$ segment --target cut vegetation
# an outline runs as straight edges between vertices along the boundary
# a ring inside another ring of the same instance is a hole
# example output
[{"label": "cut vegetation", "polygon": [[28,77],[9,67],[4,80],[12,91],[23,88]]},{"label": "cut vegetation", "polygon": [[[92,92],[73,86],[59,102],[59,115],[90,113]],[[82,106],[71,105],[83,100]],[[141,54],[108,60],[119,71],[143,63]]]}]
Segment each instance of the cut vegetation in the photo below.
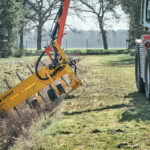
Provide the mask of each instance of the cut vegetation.
[{"label": "cut vegetation", "polygon": [[134,57],[127,55],[120,55],[98,56],[84,56],[79,65],[81,78],[83,82],[83,86],[70,95],[66,96],[60,105],[55,108],[52,112],[38,119],[30,128],[26,137],[20,137],[17,142],[15,147],[10,148],[16,150],[27,149],[38,150],[36,149],[49,150],[73,150],[77,149],[96,150],[108,150],[125,149],[134,150],[132,149],[146,150],[150,148],[150,105],[143,95],[137,93],[136,90],[134,74]]}]

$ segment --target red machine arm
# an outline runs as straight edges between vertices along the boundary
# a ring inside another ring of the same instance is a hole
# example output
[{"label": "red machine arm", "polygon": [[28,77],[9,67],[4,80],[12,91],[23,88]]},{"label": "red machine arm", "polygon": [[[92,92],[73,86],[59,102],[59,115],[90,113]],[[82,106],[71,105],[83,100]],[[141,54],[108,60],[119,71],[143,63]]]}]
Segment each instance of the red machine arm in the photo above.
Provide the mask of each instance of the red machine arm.
[{"label": "red machine arm", "polygon": [[62,0],[64,1],[63,11],[62,12],[62,16],[60,18],[59,17],[57,21],[59,25],[59,30],[57,40],[57,42],[60,46],[62,41],[65,25],[65,24],[67,17],[68,10],[70,2],[70,0]]},{"label": "red machine arm", "polygon": [[[54,51],[55,52],[55,56],[59,55],[58,54],[58,53],[57,49],[53,46],[52,47],[52,42],[54,42],[56,39],[57,44],[60,46],[62,41],[65,25],[66,20],[67,18],[68,10],[70,2],[70,0],[61,0],[61,4],[55,19],[55,23],[56,22],[51,34],[51,38],[52,40],[51,44],[45,48],[44,52],[41,55],[38,60],[36,64],[35,70],[37,77],[41,80],[48,80],[48,77],[42,78],[38,73],[38,66],[41,59],[44,56],[45,52],[53,62],[53,63],[57,63],[56,62],[59,60],[53,61],[53,59],[50,54],[50,52]],[[57,64],[53,64],[55,65]]]}]

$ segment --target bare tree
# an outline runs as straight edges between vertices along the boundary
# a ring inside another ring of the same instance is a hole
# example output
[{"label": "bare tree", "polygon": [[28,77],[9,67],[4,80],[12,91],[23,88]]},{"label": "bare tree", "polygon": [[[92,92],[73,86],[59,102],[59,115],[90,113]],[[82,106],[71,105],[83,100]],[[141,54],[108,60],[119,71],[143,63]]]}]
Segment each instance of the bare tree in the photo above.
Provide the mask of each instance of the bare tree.
[{"label": "bare tree", "polygon": [[106,28],[104,27],[108,26],[108,20],[111,20],[113,15],[116,19],[117,18],[119,17],[116,12],[115,9],[118,4],[119,6],[119,4],[118,0],[74,0],[74,8],[78,15],[79,15],[79,12],[81,16],[81,12],[83,12],[90,13],[94,15],[98,22],[100,31],[102,35],[104,49],[108,49],[108,47],[106,35]]},{"label": "bare tree", "polygon": [[44,25],[53,15],[52,13],[55,8],[58,7],[55,5],[59,2],[56,0],[28,0],[27,2],[28,6],[27,6],[30,12],[29,17],[32,22],[37,29],[37,50],[41,50],[42,34],[42,30]]},{"label": "bare tree", "polygon": [[[24,43],[23,45],[24,41],[24,26],[25,26],[27,22],[26,18],[27,20],[27,15],[25,11],[24,15],[24,19],[21,23],[21,28],[19,34],[20,32],[20,42],[19,46],[20,50],[22,50],[23,52],[24,47]],[[22,4],[22,6],[24,9],[25,10],[26,9],[26,5],[28,0],[21,0]]]}]

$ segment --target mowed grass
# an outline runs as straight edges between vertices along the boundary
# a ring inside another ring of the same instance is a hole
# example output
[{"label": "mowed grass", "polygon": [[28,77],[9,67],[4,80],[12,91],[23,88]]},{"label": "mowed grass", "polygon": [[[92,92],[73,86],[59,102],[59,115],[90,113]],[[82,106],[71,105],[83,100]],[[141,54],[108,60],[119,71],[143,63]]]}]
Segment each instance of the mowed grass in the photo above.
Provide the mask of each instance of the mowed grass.
[{"label": "mowed grass", "polygon": [[79,75],[83,83],[83,86],[79,88],[68,96],[65,96],[61,104],[51,113],[38,119],[38,121],[33,124],[29,130],[27,137],[20,137],[17,142],[15,147],[10,148],[16,150],[30,149],[35,150],[108,150],[125,149],[132,150],[136,149],[141,150],[150,150],[150,103],[146,100],[144,95],[137,93],[134,74],[134,57],[127,55],[110,55],[108,56],[91,56],[81,57],[82,59],[78,65],[80,69]]}]

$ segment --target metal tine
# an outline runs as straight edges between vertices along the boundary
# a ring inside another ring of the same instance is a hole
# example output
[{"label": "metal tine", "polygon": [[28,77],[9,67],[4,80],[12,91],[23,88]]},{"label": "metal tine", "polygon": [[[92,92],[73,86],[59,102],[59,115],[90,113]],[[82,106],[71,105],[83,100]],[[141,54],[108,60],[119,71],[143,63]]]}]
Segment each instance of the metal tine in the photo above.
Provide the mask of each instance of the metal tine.
[{"label": "metal tine", "polygon": [[28,64],[27,67],[31,73],[32,75],[34,73],[30,67],[29,66]]},{"label": "metal tine", "polygon": [[60,78],[65,82],[65,84],[68,86],[66,87],[71,87],[69,85],[63,77]]},{"label": "metal tine", "polygon": [[[24,79],[20,77],[19,73],[17,71],[16,74],[20,81],[23,81]],[[33,108],[32,104],[30,103],[28,99],[26,100],[26,104],[27,104],[31,107],[29,108]]]},{"label": "metal tine", "polygon": [[9,84],[5,75],[4,81],[9,89],[13,88],[9,85]]},{"label": "metal tine", "polygon": [[[35,74],[34,73],[30,67],[29,66],[28,64],[27,67],[31,73],[31,74]],[[42,99],[45,103],[45,99],[44,98],[40,93],[39,91],[38,94]]]},{"label": "metal tine", "polygon": [[20,113],[16,107],[14,107],[14,109],[19,117],[22,119],[23,119]]},{"label": "metal tine", "polygon": [[38,95],[43,99],[41,100],[45,101],[44,97],[39,93],[41,92],[38,92]]},{"label": "metal tine", "polygon": [[[5,75],[4,81],[9,89],[13,88],[9,85],[7,78],[6,80],[6,76]],[[21,119],[22,117],[19,112],[17,108],[15,106],[14,109],[17,113],[17,114]]]},{"label": "metal tine", "polygon": [[20,77],[20,76],[17,71],[16,74],[20,81],[23,81],[24,79]]},{"label": "metal tine", "polygon": [[17,71],[16,74],[20,81],[23,81],[24,79],[20,77],[19,73]]}]

